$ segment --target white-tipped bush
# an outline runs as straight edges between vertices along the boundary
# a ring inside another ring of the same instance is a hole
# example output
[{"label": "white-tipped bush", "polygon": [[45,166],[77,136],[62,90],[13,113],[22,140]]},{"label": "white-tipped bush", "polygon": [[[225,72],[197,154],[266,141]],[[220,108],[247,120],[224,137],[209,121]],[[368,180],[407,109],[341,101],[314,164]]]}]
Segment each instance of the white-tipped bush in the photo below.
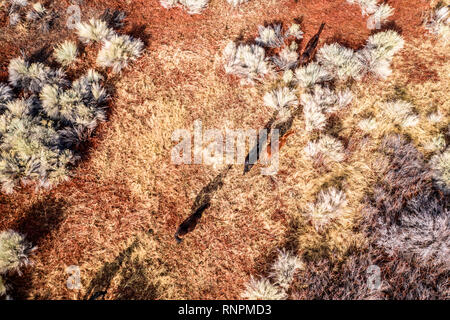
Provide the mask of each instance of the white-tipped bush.
[{"label": "white-tipped bush", "polygon": [[209,2],[209,0],[179,0],[179,1],[185,8],[188,14],[198,14],[206,8]]},{"label": "white-tipped bush", "polygon": [[414,126],[418,124],[419,120],[418,116],[413,112],[413,106],[408,102],[400,100],[389,102],[383,105],[383,114],[393,122],[403,127],[407,127]]},{"label": "white-tipped bush", "polygon": [[434,11],[431,15],[426,24],[426,28],[428,29],[430,33],[440,36],[446,44],[450,39],[450,6],[444,6]]},{"label": "white-tipped bush", "polygon": [[66,85],[67,81],[64,72],[59,69],[54,70],[41,63],[31,63],[20,57],[12,59],[8,67],[9,75],[9,81],[12,86],[35,93],[40,91],[44,85],[49,84]]},{"label": "white-tipped bush", "polygon": [[300,26],[301,25],[293,23],[286,32],[285,35],[286,38],[290,37],[294,37],[298,40],[302,39],[304,34],[300,27]]},{"label": "white-tipped bush", "polygon": [[280,23],[275,25],[270,25],[266,27],[262,26],[258,26],[258,28],[259,36],[255,39],[256,43],[262,46],[267,47],[274,48],[279,47],[284,44],[283,43],[283,37],[281,31],[281,27]]},{"label": "white-tipped bush", "polygon": [[377,125],[376,121],[372,118],[362,119],[358,124],[358,127],[363,131],[367,133],[368,133],[376,129],[377,127]]},{"label": "white-tipped bush", "polygon": [[80,22],[76,24],[76,30],[79,37],[81,41],[85,43],[96,42],[101,42],[110,39],[116,33],[111,29],[109,28],[107,22],[103,21],[103,20],[91,18],[88,22]]},{"label": "white-tipped bush", "polygon": [[348,3],[354,4],[358,4],[360,7],[363,15],[368,15],[372,14],[377,10],[378,6],[377,2],[379,1],[377,0],[347,0]]},{"label": "white-tipped bush", "polygon": [[276,284],[286,291],[288,290],[294,278],[295,272],[299,269],[303,269],[303,264],[299,258],[291,253],[282,249],[279,254],[277,259],[272,266],[271,275],[272,279],[274,279]]},{"label": "white-tipped bush", "polygon": [[394,9],[390,6],[387,4],[382,4],[377,7],[377,8],[375,12],[369,17],[368,21],[368,25],[370,29],[374,29],[380,27],[381,25],[382,24],[386,22],[388,18],[394,14]]},{"label": "white-tipped bush", "polygon": [[450,148],[447,148],[443,153],[433,156],[430,162],[431,167],[433,170],[433,176],[436,184],[446,195],[450,194]]},{"label": "white-tipped bush", "polygon": [[105,40],[101,49],[97,57],[97,65],[104,67],[112,67],[113,72],[118,73],[124,68],[131,62],[137,60],[142,54],[144,47],[143,42],[139,39],[135,39],[127,35],[114,35],[109,39]]},{"label": "white-tipped bush", "polygon": [[324,68],[317,63],[313,62],[305,66],[299,68],[295,70],[295,75],[299,85],[304,88],[310,88],[317,84],[332,80],[332,75]]},{"label": "white-tipped bush", "polygon": [[18,233],[11,230],[7,230],[0,233],[0,275],[9,272],[20,272],[21,268],[30,264],[29,255],[34,249],[31,244],[27,241],[24,236]]},{"label": "white-tipped bush", "polygon": [[339,162],[343,161],[345,157],[344,148],[342,142],[338,140],[331,136],[325,135],[315,141],[310,141],[307,145],[304,150],[307,156],[313,159],[320,159],[326,164],[332,162]]},{"label": "white-tipped bush", "polygon": [[261,80],[265,76],[272,73],[272,67],[265,55],[265,52],[263,48],[257,45],[253,45],[241,44],[237,45],[233,42],[230,42],[223,51],[224,65],[226,73],[232,74],[242,78],[242,82],[253,84],[255,80]]},{"label": "white-tipped bush", "polygon": [[65,41],[57,46],[54,53],[54,56],[57,62],[64,66],[68,66],[69,65],[75,61],[78,54],[78,49],[76,43],[72,41]]},{"label": "white-tipped bush", "polygon": [[424,146],[425,149],[432,152],[439,152],[445,149],[446,145],[445,137],[443,134],[439,134],[437,135],[432,137],[428,143]]},{"label": "white-tipped bush", "polygon": [[11,88],[6,84],[0,83],[0,112],[1,110],[3,105],[7,102],[12,99],[13,96]]},{"label": "white-tipped bush", "polygon": [[355,53],[352,49],[344,47],[337,43],[324,45],[317,53],[317,61],[321,63],[323,67],[329,71],[336,78],[344,81],[350,78],[357,80],[361,79],[363,66]]},{"label": "white-tipped bush", "polygon": [[164,8],[169,9],[176,7],[179,3],[179,0],[160,0],[160,3]]},{"label": "white-tipped bush", "polygon": [[296,67],[298,63],[299,55],[296,51],[288,47],[285,47],[278,55],[278,56],[273,57],[273,61],[281,70],[285,70],[294,68]]},{"label": "white-tipped bush", "polygon": [[294,107],[298,106],[299,102],[294,90],[287,87],[281,87],[283,88],[278,88],[266,93],[263,99],[265,105],[273,108],[280,111],[282,109],[287,108]]},{"label": "white-tipped bush", "polygon": [[266,278],[256,279],[252,276],[249,282],[246,286],[246,290],[242,295],[243,298],[250,300],[283,300],[287,298],[285,291],[274,285]]},{"label": "white-tipped bush", "polygon": [[325,230],[323,229],[342,215],[344,209],[347,204],[345,194],[341,191],[333,187],[326,190],[321,190],[315,203],[309,203],[307,206],[307,214],[317,231]]},{"label": "white-tipped bush", "polygon": [[6,296],[7,290],[7,289],[2,277],[0,275],[0,297],[4,296],[5,294]]},{"label": "white-tipped bush", "polygon": [[438,111],[434,112],[428,115],[428,120],[433,123],[437,123],[441,122],[443,118],[442,114]]},{"label": "white-tipped bush", "polygon": [[248,0],[228,0],[226,1],[230,4],[234,7],[235,7],[246,2],[248,2]]}]

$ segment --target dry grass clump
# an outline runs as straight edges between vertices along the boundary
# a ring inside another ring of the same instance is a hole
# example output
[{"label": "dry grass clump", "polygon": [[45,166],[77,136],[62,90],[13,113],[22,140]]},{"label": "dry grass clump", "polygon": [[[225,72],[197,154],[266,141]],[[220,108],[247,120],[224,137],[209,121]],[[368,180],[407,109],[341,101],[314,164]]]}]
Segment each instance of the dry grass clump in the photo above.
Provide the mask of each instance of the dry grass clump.
[{"label": "dry grass clump", "polygon": [[416,126],[419,121],[418,115],[414,113],[411,103],[404,101],[399,100],[395,101],[388,102],[384,104],[382,112],[388,120],[393,122],[398,125],[402,127],[407,127]]},{"label": "dry grass clump", "polygon": [[9,230],[0,232],[0,274],[5,274],[11,272],[16,272],[20,273],[20,269],[30,264],[29,256],[34,249],[30,243],[26,240],[24,236],[19,233]]},{"label": "dry grass clump", "polygon": [[431,14],[425,25],[426,29],[431,33],[438,36],[446,43],[450,40],[450,7],[449,5],[438,8],[436,8]]},{"label": "dry grass clump", "polygon": [[361,8],[362,14],[365,16],[369,16],[368,21],[368,25],[369,29],[380,28],[382,24],[386,22],[389,17],[393,15],[394,9],[390,5],[386,3],[378,4],[378,0],[347,0],[348,3],[354,4],[358,4]]},{"label": "dry grass clump", "polygon": [[73,63],[76,59],[78,54],[78,50],[77,46],[75,42],[66,40],[55,48],[54,54],[55,60],[63,66],[67,66]]},{"label": "dry grass clump", "polygon": [[277,24],[273,25],[263,26],[258,26],[258,31],[259,35],[255,40],[256,44],[257,44],[263,47],[276,48],[277,48],[283,45],[284,41],[284,40],[281,29],[281,24]]},{"label": "dry grass clump", "polygon": [[97,58],[97,64],[102,67],[112,67],[113,72],[117,73],[127,66],[130,62],[135,61],[141,56],[144,46],[143,42],[139,39],[135,39],[127,35],[113,35],[108,39],[104,41],[103,46],[100,51]]},{"label": "dry grass clump", "polygon": [[317,61],[326,69],[337,78],[345,81],[350,78],[357,80],[361,79],[363,75],[363,66],[361,61],[358,57],[354,50],[345,47],[337,43],[333,43],[331,44],[327,44],[320,48],[317,54]]},{"label": "dry grass clump", "polygon": [[315,62],[312,62],[307,65],[299,68],[295,70],[295,77],[299,85],[303,88],[312,88],[314,85],[323,83],[329,81],[333,79],[332,75],[322,66]]},{"label": "dry grass clump", "polygon": [[433,171],[433,177],[435,182],[439,189],[443,191],[447,196],[450,192],[450,149],[448,146],[445,151],[432,157],[430,164]]},{"label": "dry grass clump", "polygon": [[187,11],[187,13],[191,15],[196,14],[200,14],[207,6],[209,2],[209,0],[160,0],[160,3],[164,8],[169,9],[176,7],[181,6]]}]

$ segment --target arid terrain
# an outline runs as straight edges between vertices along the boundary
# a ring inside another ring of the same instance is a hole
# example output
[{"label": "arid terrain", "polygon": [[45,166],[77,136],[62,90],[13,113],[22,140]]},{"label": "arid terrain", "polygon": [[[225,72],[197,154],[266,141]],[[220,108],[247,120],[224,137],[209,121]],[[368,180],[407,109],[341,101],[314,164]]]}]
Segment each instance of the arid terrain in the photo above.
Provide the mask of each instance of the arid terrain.
[{"label": "arid terrain", "polygon": [[[251,277],[268,277],[279,250],[287,250],[302,259],[304,268],[297,272],[287,295],[292,299],[338,298],[311,292],[315,283],[330,281],[333,270],[351,259],[356,253],[371,250],[371,240],[363,226],[370,206],[381,212],[375,188],[386,177],[397,174],[398,167],[389,169],[381,149],[387,136],[398,134],[411,144],[421,161],[426,165],[438,151],[429,148],[430,141],[441,134],[449,144],[450,94],[450,46],[423,26],[436,2],[424,0],[385,0],[396,11],[379,30],[370,30],[360,8],[343,0],[251,0],[236,7],[223,0],[212,0],[200,14],[190,15],[181,8],[164,9],[157,0],[99,0],[80,3],[82,21],[100,16],[107,7],[126,12],[125,24],[120,32],[141,39],[146,46],[143,55],[119,73],[104,72],[109,93],[107,120],[101,123],[87,143],[82,146],[81,159],[71,172],[71,179],[50,189],[20,186],[12,194],[0,193],[0,231],[11,229],[23,234],[36,248],[30,257],[32,263],[17,274],[6,276],[13,299],[89,299],[95,292],[106,291],[103,299],[240,299]],[[277,75],[251,85],[241,84],[238,78],[225,72],[222,52],[229,41],[252,41],[258,34],[258,25],[277,23],[287,26],[299,20],[304,39],[299,44],[300,53],[324,21],[325,26],[317,48],[336,42],[354,50],[362,48],[371,34],[393,29],[404,38],[404,47],[391,59],[392,74],[384,80],[373,77],[344,83],[353,94],[353,101],[330,117],[325,132],[341,140],[344,150],[343,161],[326,163],[311,161],[305,154],[304,148],[312,138],[306,131],[303,113],[292,119],[292,133],[280,150],[278,174],[271,176],[260,175],[260,164],[243,176],[243,165],[172,164],[172,133],[178,129],[193,130],[193,122],[200,119],[205,129],[260,129],[272,118],[273,110],[264,104],[262,96],[280,81]],[[76,32],[67,28],[69,0],[41,2],[58,14],[52,29],[47,34],[26,26],[9,26],[5,0],[0,15],[0,82],[8,82],[8,62],[21,54],[42,56],[56,44],[66,39],[77,40]],[[309,204],[315,202],[320,191],[330,185],[345,190],[346,208],[324,233],[304,216]],[[219,185],[211,195],[210,203],[194,231],[186,235],[181,243],[175,242],[174,235],[178,227],[192,212],[195,199],[216,177]],[[372,264],[380,265],[383,281],[402,292],[386,288],[381,298],[404,298],[415,289],[412,280],[403,274],[406,284],[399,285],[391,263],[403,259],[396,253],[384,258],[373,258]],[[448,194],[434,187],[432,179],[416,182],[385,183],[403,205],[423,190],[413,188],[433,188],[433,197],[448,210]],[[412,104],[419,123],[404,128],[389,120],[383,112],[383,103],[399,99]],[[434,293],[415,298],[450,298],[449,269],[441,268],[434,279]],[[94,65],[98,45],[83,46],[80,58],[67,72],[71,77]],[[68,265],[80,268],[81,288],[77,290],[66,287]],[[358,124],[369,116],[379,123],[368,135]],[[448,251],[450,228],[446,222],[445,236],[441,247]],[[430,113],[440,113],[440,122],[428,121]],[[419,269],[411,260],[405,260],[406,268]],[[324,262],[323,272],[331,275],[327,281],[319,274]],[[353,290],[351,285],[341,284],[342,290]],[[386,208],[390,199],[383,199]],[[406,190],[394,191],[404,185]]]}]

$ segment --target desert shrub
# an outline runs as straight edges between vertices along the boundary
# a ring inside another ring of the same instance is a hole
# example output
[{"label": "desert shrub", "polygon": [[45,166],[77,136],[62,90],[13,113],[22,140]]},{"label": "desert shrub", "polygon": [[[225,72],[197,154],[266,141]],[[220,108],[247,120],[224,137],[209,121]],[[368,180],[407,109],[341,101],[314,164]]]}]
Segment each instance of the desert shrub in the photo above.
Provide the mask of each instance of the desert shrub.
[{"label": "desert shrub", "polygon": [[361,63],[356,54],[352,49],[344,47],[337,43],[324,45],[317,53],[317,61],[332,74],[336,78],[344,81],[350,78],[357,80],[361,79],[362,71],[364,67]]},{"label": "desert shrub", "polygon": [[118,35],[114,34],[108,39],[104,40],[103,45],[98,55],[97,60],[97,64],[102,67],[111,67],[114,72],[119,72],[129,64],[129,62],[137,60],[142,54],[144,46],[143,42],[139,39],[135,39],[127,35]]},{"label": "desert shrub", "polygon": [[425,163],[421,154],[413,145],[398,135],[394,135],[384,139],[382,150],[386,158],[382,160],[383,164],[380,166],[379,181],[374,187],[370,205],[366,211],[365,222],[364,226],[372,241],[383,253],[393,257],[401,257],[431,266],[436,265],[442,265],[448,270],[450,266],[447,258],[450,248],[450,213],[447,202],[442,195],[434,190],[431,179],[432,173]]},{"label": "desert shrub", "polygon": [[297,38],[295,39],[299,40],[303,39],[303,32],[301,29],[299,24],[293,23],[286,32],[285,34],[285,38],[292,37]]},{"label": "desert shrub", "polygon": [[283,290],[287,291],[293,282],[296,271],[303,268],[303,264],[299,257],[295,255],[290,252],[283,249],[284,250],[279,250],[278,256],[274,263],[272,264],[270,276],[275,282],[275,284],[282,288]]},{"label": "desert shrub", "polygon": [[382,111],[383,115],[391,121],[403,127],[407,127],[414,126],[418,124],[419,120],[418,116],[413,111],[413,106],[408,102],[400,100],[392,101],[383,104],[383,108]]},{"label": "desert shrub", "polygon": [[227,0],[228,3],[235,7],[243,3],[248,2],[248,0]]},{"label": "desert shrub", "polygon": [[272,59],[275,64],[276,65],[282,70],[286,70],[291,69],[296,67],[298,63],[299,55],[297,52],[297,46],[295,42],[292,42],[291,46],[283,48],[278,55],[273,57]]},{"label": "desert shrub", "polygon": [[333,187],[331,187],[326,190],[321,190],[318,195],[316,202],[307,204],[306,215],[313,225],[317,231],[322,231],[329,225],[334,222],[342,215],[346,205],[346,197],[344,192]]},{"label": "desert shrub", "polygon": [[323,130],[326,125],[326,113],[332,113],[346,106],[351,103],[353,97],[352,92],[348,90],[336,93],[327,87],[317,85],[309,92],[302,95],[301,100],[303,107],[303,111],[305,118],[305,129],[309,132],[316,130]]},{"label": "desert shrub", "polygon": [[55,47],[54,56],[57,62],[64,66],[67,66],[74,62],[78,54],[78,49],[76,43],[72,41],[67,41],[67,40]]},{"label": "desert shrub", "polygon": [[404,46],[404,41],[400,35],[396,32],[391,30],[387,30],[389,31],[379,32],[371,36],[370,36],[365,47],[358,51],[357,55],[361,62],[366,67],[362,70],[366,73],[370,73],[383,79],[385,79],[391,75],[392,71],[390,68],[391,61],[395,53],[396,53]]},{"label": "desert shrub", "polygon": [[317,84],[320,84],[332,80],[332,75],[323,67],[316,62],[312,62],[305,66],[303,66],[295,70],[295,76],[298,83],[301,87],[306,88],[310,88]]},{"label": "desert shrub", "polygon": [[101,42],[109,39],[115,34],[113,30],[109,27],[107,22],[103,20],[99,19],[92,18],[87,22],[81,22],[77,23],[76,27],[76,31],[80,40],[85,43],[96,42]]},{"label": "desert shrub", "polygon": [[284,42],[283,36],[281,31],[281,27],[280,23],[275,25],[262,26],[258,26],[258,31],[259,35],[255,40],[255,42],[259,45],[264,47],[275,48],[282,46]]},{"label": "desert shrub", "polygon": [[168,9],[182,5],[185,10],[186,10],[188,14],[198,14],[202,12],[207,6],[209,2],[209,0],[160,0],[160,4],[165,8]]},{"label": "desert shrub", "polygon": [[266,93],[263,99],[266,106],[272,107],[276,110],[280,110],[285,108],[294,107],[298,106],[299,102],[294,90],[290,88],[286,87],[281,87],[283,88],[278,88]]},{"label": "desert shrub", "polygon": [[1,84],[2,99],[1,106],[3,111],[0,117],[0,180],[4,192],[12,192],[17,185],[36,182],[38,187],[48,187],[68,179],[70,168],[79,157],[71,150],[92,133],[99,121],[105,120],[106,116],[103,104],[107,96],[101,85],[102,77],[97,72],[91,71],[69,84],[62,70],[54,70],[40,63],[31,64],[23,58],[17,58],[10,61],[10,84],[18,90],[23,89],[23,97],[15,97],[7,86]]},{"label": "desert shrub", "polygon": [[372,118],[367,118],[362,120],[358,123],[358,127],[363,131],[366,133],[368,133],[376,129],[377,128],[377,124],[375,120]]},{"label": "desert shrub", "polygon": [[9,81],[11,85],[19,89],[34,93],[40,92],[43,86],[47,84],[64,85],[68,84],[64,72],[60,69],[53,69],[39,62],[31,63],[21,57],[19,57],[11,60],[8,67],[9,75]]},{"label": "desert shrub", "polygon": [[4,296],[5,294],[6,296],[7,289],[2,277],[0,275],[0,297]]},{"label": "desert shrub", "polygon": [[379,27],[394,13],[394,9],[385,3],[378,5],[378,0],[347,0],[348,3],[355,4],[359,5],[364,16],[369,16],[368,21],[368,28],[373,29]]},{"label": "desert shrub", "polygon": [[450,6],[444,6],[433,11],[427,21],[425,26],[429,32],[433,34],[441,37],[446,44],[450,39]]},{"label": "desert shrub", "polygon": [[20,272],[20,268],[21,268],[30,264],[29,255],[34,249],[31,244],[27,241],[24,236],[19,233],[10,230],[0,232],[0,274],[4,274],[8,272]]},{"label": "desert shrub", "polygon": [[306,155],[312,159],[317,161],[321,161],[326,164],[332,162],[339,162],[343,161],[345,157],[344,148],[342,142],[331,136],[327,135],[323,135],[318,139],[314,141],[309,141],[304,150]]},{"label": "desert shrub", "polygon": [[252,276],[248,284],[246,284],[246,289],[242,296],[243,298],[251,300],[283,300],[287,298],[286,292],[277,286],[272,284],[269,280],[263,277],[259,279],[257,279]]},{"label": "desert shrub", "polygon": [[42,32],[48,32],[50,29],[53,23],[56,16],[54,12],[47,9],[39,2],[37,2],[32,5],[31,9],[27,14],[26,16],[26,20],[30,22],[30,23],[37,24],[39,28]]},{"label": "desert shrub", "polygon": [[433,176],[436,186],[446,194],[450,194],[450,148],[448,147],[443,153],[433,156],[430,162],[431,167],[433,170]]},{"label": "desert shrub", "polygon": [[272,69],[268,59],[265,54],[264,48],[253,44],[250,45],[246,44],[235,44],[234,42],[230,42],[224,50],[223,55],[225,62],[225,71],[230,74],[236,75],[242,79],[244,83],[254,83],[255,80],[262,80],[263,77],[271,73]]}]

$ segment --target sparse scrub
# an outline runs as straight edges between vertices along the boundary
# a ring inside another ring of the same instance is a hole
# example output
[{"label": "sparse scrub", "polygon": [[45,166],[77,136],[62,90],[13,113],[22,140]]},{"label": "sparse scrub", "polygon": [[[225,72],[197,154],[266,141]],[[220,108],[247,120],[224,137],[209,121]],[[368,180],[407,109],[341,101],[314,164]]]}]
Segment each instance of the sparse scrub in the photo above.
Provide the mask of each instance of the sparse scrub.
[{"label": "sparse scrub", "polygon": [[35,2],[32,6],[31,10],[27,13],[26,18],[26,20],[32,23],[37,24],[42,32],[48,32],[50,29],[52,25],[55,18],[55,13],[52,11],[47,10],[40,2]]},{"label": "sparse scrub", "polygon": [[[296,67],[298,63],[299,55],[296,51],[296,46],[293,47],[295,48],[287,47],[282,49],[278,55],[278,56],[273,57],[273,60],[276,65],[282,70],[286,70],[291,69]],[[292,43],[295,44],[295,42]]]},{"label": "sparse scrub", "polygon": [[287,87],[281,87],[283,88],[278,88],[266,93],[263,99],[266,106],[272,107],[276,110],[280,110],[285,108],[294,107],[298,106],[299,102],[294,90]]},{"label": "sparse scrub", "polygon": [[248,2],[248,0],[227,0],[227,2],[233,6],[234,7],[235,7],[241,4]]},{"label": "sparse scrub", "polygon": [[367,133],[368,133],[376,129],[377,128],[377,124],[375,120],[376,119],[370,118],[369,118],[361,120],[358,124],[358,127],[363,131]]},{"label": "sparse scrub", "polygon": [[209,0],[160,0],[160,3],[164,8],[169,9],[179,6],[182,6],[187,12],[187,13],[192,15],[195,14],[200,14],[207,6],[209,2]]},{"label": "sparse scrub", "polygon": [[285,35],[286,38],[291,37],[293,37],[299,40],[303,39],[303,32],[301,29],[299,24],[293,23],[286,32]]},{"label": "sparse scrub", "polygon": [[18,233],[11,230],[7,230],[0,233],[0,274],[4,274],[10,272],[16,272],[20,273],[20,269],[30,264],[29,255],[34,249],[31,244],[27,241],[24,236]]}]

